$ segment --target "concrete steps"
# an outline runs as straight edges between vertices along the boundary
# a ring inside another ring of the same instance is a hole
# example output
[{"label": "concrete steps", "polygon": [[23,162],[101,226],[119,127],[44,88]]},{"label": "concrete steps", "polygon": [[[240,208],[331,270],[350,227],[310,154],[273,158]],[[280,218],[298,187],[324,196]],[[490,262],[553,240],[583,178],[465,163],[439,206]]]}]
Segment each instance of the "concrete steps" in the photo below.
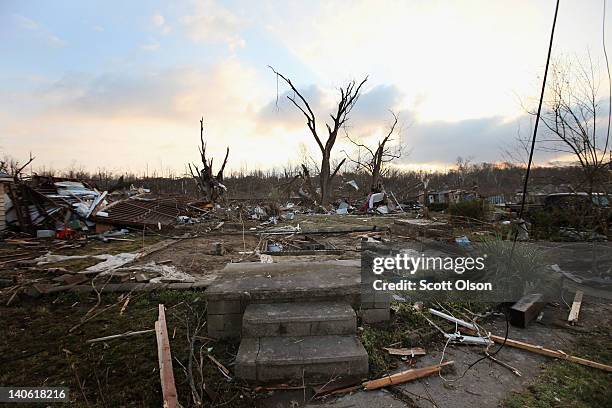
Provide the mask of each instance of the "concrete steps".
[{"label": "concrete steps", "polygon": [[251,304],[247,307],[243,316],[242,327],[242,338],[297,336],[349,335],[356,332],[356,315],[352,307],[346,303],[328,302],[316,302],[314,303],[290,303],[268,304]]},{"label": "concrete steps", "polygon": [[356,336],[356,313],[349,304],[340,302],[309,302],[298,303],[249,304],[245,311],[242,324],[242,340],[235,363],[235,376],[246,380],[262,382],[281,381],[326,381],[333,377],[362,377],[368,374],[368,354]]},{"label": "concrete steps", "polygon": [[[379,299],[374,295],[364,297],[361,292],[366,289],[362,282],[360,263],[357,259],[349,261],[299,262],[274,264],[252,263],[229,264],[221,271],[219,279],[206,289],[208,335],[215,338],[242,337],[234,367],[235,377],[254,382],[324,383],[333,378],[366,378],[368,371],[368,355],[356,335],[356,310],[360,311],[362,319],[371,321],[388,319],[389,311],[388,295]],[[371,312],[384,312],[371,318]]]}]

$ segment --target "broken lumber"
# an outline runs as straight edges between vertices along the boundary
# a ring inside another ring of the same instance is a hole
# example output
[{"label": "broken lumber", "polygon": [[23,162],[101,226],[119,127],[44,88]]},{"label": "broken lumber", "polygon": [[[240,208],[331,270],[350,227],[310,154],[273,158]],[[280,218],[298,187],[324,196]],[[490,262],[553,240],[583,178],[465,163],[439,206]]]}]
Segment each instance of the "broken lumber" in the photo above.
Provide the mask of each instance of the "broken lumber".
[{"label": "broken lumber", "polygon": [[583,291],[579,290],[575,293],[575,295],[570,312],[569,316],[568,317],[568,322],[571,324],[575,324],[578,320],[580,310],[583,296]]},{"label": "broken lumber", "polygon": [[[544,348],[543,346],[535,345],[516,340],[508,339],[504,339],[504,337],[489,334],[488,338],[497,343],[533,352],[539,354],[576,363],[582,365],[603,370],[605,371],[612,372],[612,366],[597,362],[566,354],[566,353],[560,350],[555,350]],[[460,328],[460,330],[471,334],[475,334],[475,331],[465,328]]]},{"label": "broken lumber", "polygon": [[512,306],[509,311],[509,318],[510,324],[517,327],[524,328],[535,319],[536,319],[546,304],[543,300],[543,294],[530,294],[523,297]]},{"label": "broken lumber", "polygon": [[473,324],[457,318],[436,310],[432,308],[429,308],[429,312],[432,314],[442,318],[450,321],[464,327],[471,329],[476,330],[476,326]]},{"label": "broken lumber", "polygon": [[122,338],[134,336],[142,334],[150,333],[156,331],[153,329],[148,329],[150,330],[134,331],[129,331],[125,333],[121,334],[113,335],[102,337],[87,340],[86,343],[93,343],[120,338]]},{"label": "broken lumber", "polygon": [[365,382],[362,385],[365,390],[372,390],[403,383],[428,376],[439,373],[444,366],[455,364],[453,360],[440,364],[421,368],[411,369],[378,379]]},{"label": "broken lumber", "polygon": [[159,314],[158,319],[155,323],[155,328],[157,341],[160,377],[163,397],[163,408],[175,408],[179,407],[174,379],[171,354],[165,315],[165,308],[163,304],[159,304]]},{"label": "broken lumber", "polygon": [[407,356],[411,357],[425,355],[426,353],[425,349],[420,347],[410,348],[395,348],[385,347],[384,350],[385,350],[391,355],[403,356]]}]

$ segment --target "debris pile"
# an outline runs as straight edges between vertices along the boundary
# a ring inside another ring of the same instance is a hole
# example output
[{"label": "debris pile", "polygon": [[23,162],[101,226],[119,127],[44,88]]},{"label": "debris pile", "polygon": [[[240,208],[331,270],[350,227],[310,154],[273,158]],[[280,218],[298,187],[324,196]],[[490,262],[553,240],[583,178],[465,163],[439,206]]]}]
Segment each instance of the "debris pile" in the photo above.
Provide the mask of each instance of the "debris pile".
[{"label": "debris pile", "polygon": [[213,205],[191,200],[185,196],[168,195],[162,196],[152,195],[149,189],[132,187],[128,189],[112,192],[100,191],[81,180],[39,176],[33,177],[9,184],[6,206],[6,223],[9,228],[33,234],[40,238],[73,238],[79,234],[102,233],[117,227],[155,228],[159,230],[183,223],[192,224],[206,218]]}]

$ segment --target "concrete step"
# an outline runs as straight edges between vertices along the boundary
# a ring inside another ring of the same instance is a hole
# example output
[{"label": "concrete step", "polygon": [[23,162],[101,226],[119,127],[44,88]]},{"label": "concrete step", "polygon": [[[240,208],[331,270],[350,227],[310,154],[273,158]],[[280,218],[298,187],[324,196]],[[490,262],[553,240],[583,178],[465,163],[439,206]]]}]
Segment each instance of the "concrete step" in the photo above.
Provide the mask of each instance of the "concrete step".
[{"label": "concrete step", "polygon": [[234,369],[237,377],[245,380],[263,382],[272,382],[277,381],[302,383],[302,379],[311,382],[326,381],[333,377],[344,378],[363,378],[367,376],[368,370],[368,354],[356,336],[345,336],[331,335],[327,336],[280,337],[243,338],[240,345]]},{"label": "concrete step", "polygon": [[255,337],[298,336],[346,335],[355,334],[356,330],[356,315],[353,309],[349,304],[338,302],[318,302],[314,303],[285,303],[263,304],[252,304],[248,305],[243,316],[242,327],[242,338]]},{"label": "concrete step", "polygon": [[350,261],[300,262],[267,264],[261,263],[230,263],[221,272],[218,279],[209,286],[204,294],[207,301],[207,316],[208,336],[216,338],[241,337],[242,315],[249,304],[331,302],[343,302],[359,309],[361,300],[361,276],[359,259]]}]

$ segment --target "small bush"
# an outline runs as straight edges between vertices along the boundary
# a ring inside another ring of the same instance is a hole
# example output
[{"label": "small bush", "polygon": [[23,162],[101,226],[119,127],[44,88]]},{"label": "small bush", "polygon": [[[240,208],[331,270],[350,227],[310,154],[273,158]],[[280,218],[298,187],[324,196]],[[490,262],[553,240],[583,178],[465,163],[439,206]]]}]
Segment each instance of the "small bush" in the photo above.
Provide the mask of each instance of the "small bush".
[{"label": "small bush", "polygon": [[443,211],[447,209],[448,208],[448,204],[446,203],[431,203],[427,205],[427,206],[430,211]]},{"label": "small bush", "polygon": [[483,200],[473,200],[471,201],[466,201],[453,204],[449,205],[449,212],[451,216],[472,218],[471,219],[483,220],[485,216],[485,208]]}]

